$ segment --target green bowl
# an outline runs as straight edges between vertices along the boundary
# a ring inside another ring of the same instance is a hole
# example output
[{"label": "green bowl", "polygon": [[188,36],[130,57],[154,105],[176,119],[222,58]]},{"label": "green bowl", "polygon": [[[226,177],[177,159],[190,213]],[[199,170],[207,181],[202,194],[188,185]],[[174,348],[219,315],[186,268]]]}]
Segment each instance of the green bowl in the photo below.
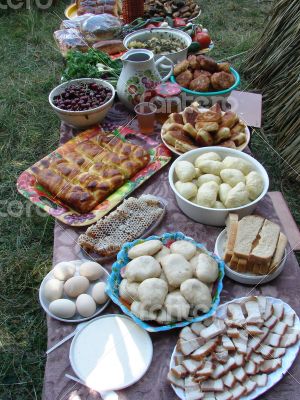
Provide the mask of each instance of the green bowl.
[{"label": "green bowl", "polygon": [[[199,92],[187,89],[181,86],[180,87],[183,92],[197,96],[203,96],[207,97],[223,95],[228,94],[237,87],[240,83],[240,76],[239,74],[234,68],[230,67],[231,72],[235,78],[235,82],[230,88],[223,90],[219,91],[207,92]],[[177,83],[174,75],[172,75],[170,79],[172,83]]]}]

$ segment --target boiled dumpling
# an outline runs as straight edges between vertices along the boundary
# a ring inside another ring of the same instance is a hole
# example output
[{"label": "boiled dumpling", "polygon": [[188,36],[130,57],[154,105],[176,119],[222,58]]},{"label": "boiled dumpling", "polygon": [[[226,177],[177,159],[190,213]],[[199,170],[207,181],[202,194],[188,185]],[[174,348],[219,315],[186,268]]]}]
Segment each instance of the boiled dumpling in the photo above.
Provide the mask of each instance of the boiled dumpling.
[{"label": "boiled dumpling", "polygon": [[127,279],[123,279],[120,283],[119,288],[119,293],[120,297],[121,297],[129,304],[130,304],[134,301],[128,292],[126,285],[127,287]]},{"label": "boiled dumpling", "polygon": [[203,174],[198,178],[197,183],[198,187],[201,187],[202,184],[207,182],[214,181],[219,185],[221,184],[221,180],[220,177],[212,174]]},{"label": "boiled dumpling", "polygon": [[167,279],[168,283],[175,288],[179,287],[182,282],[187,279],[191,278],[193,274],[193,270],[191,264],[180,254],[171,254],[164,257],[161,261],[162,267]]},{"label": "boiled dumpling", "polygon": [[220,171],[221,171],[223,167],[222,162],[218,161],[210,160],[200,160],[198,163],[197,167],[200,168],[201,172],[204,173],[216,175],[220,175]]},{"label": "boiled dumpling", "polygon": [[188,241],[184,240],[178,240],[171,244],[170,249],[171,253],[181,254],[182,255],[188,260],[190,260],[196,253],[196,246],[192,243]]},{"label": "boiled dumpling", "polygon": [[218,264],[216,260],[207,254],[203,253],[198,256],[195,268],[195,274],[197,278],[201,281],[205,283],[212,283],[216,281],[219,273]]},{"label": "boiled dumpling", "polygon": [[216,182],[212,181],[210,182],[205,183],[198,189],[197,198],[197,203],[202,206],[211,208],[214,207],[216,201],[219,188],[219,186]]},{"label": "boiled dumpling", "polygon": [[168,247],[164,246],[163,246],[160,251],[153,256],[159,263],[163,257],[170,254],[170,249]]},{"label": "boiled dumpling", "polygon": [[193,180],[196,176],[196,171],[194,166],[191,162],[187,161],[177,161],[175,165],[175,171],[178,178],[181,182],[189,182]]},{"label": "boiled dumpling", "polygon": [[157,260],[156,260],[151,256],[141,256],[136,258],[135,258],[128,263],[125,269],[124,277],[130,282],[141,282],[147,278],[158,277],[161,273],[161,269],[160,265]]},{"label": "boiled dumpling", "polygon": [[221,177],[224,182],[229,184],[232,187],[236,186],[238,183],[243,182],[244,184],[245,180],[245,177],[242,172],[236,169],[230,169],[224,168],[220,173]]},{"label": "boiled dumpling", "polygon": [[217,153],[213,152],[207,152],[197,157],[197,159],[195,161],[195,165],[198,169],[199,168],[198,165],[200,161],[205,160],[221,161],[221,158]]},{"label": "boiled dumpling", "polygon": [[150,309],[151,310],[147,310],[144,305],[140,302],[138,301],[134,301],[131,305],[131,312],[140,319],[143,320],[156,320],[157,316],[157,312]]},{"label": "boiled dumpling", "polygon": [[248,195],[251,200],[255,200],[262,192],[264,187],[264,183],[263,179],[261,175],[255,171],[251,171],[246,177],[246,188],[248,192]]},{"label": "boiled dumpling", "polygon": [[198,187],[194,183],[190,182],[185,182],[177,181],[175,184],[175,186],[179,194],[185,198],[185,199],[189,199],[196,196]]},{"label": "boiled dumpling", "polygon": [[170,324],[171,323],[176,321],[176,318],[169,314],[164,306],[161,310],[159,310],[157,315],[156,322],[162,325]]},{"label": "boiled dumpling", "polygon": [[222,183],[219,188],[219,197],[222,203],[225,204],[229,191],[233,188],[228,184],[226,183]]},{"label": "boiled dumpling", "polygon": [[138,244],[130,248],[128,252],[128,257],[132,259],[145,255],[153,256],[152,255],[157,253],[162,247],[163,245],[161,241],[159,240],[149,240]]},{"label": "boiled dumpling", "polygon": [[244,205],[249,203],[250,201],[248,197],[248,194],[245,183],[240,182],[233,188],[229,191],[225,204],[226,208],[233,208],[240,207]]},{"label": "boiled dumpling", "polygon": [[146,309],[150,309],[154,310],[161,307],[165,300],[166,296],[168,292],[168,287],[167,283],[163,280],[158,278],[150,278],[143,281],[139,286],[138,290],[139,298],[142,303]]},{"label": "boiled dumpling", "polygon": [[138,289],[140,285],[140,283],[134,282],[129,282],[127,281],[126,285],[126,289],[129,296],[131,297],[132,301],[136,301],[139,300]]},{"label": "boiled dumpling", "polygon": [[219,209],[224,209],[226,208],[224,204],[220,201],[216,201],[214,207],[214,208]]},{"label": "boiled dumpling", "polygon": [[190,309],[190,305],[189,304],[180,292],[181,291],[177,290],[167,294],[165,302],[165,307],[167,311],[168,314],[174,317],[178,320],[187,319],[189,314]]},{"label": "boiled dumpling", "polygon": [[160,276],[158,277],[163,280],[167,283],[168,287],[168,291],[171,292],[175,290],[175,288],[169,284],[169,283],[163,270],[162,271],[162,272]]},{"label": "boiled dumpling", "polygon": [[229,169],[237,169],[241,171],[244,175],[247,175],[251,170],[252,169],[251,164],[250,164],[246,161],[240,158],[228,156],[224,158],[223,163],[224,168]]},{"label": "boiled dumpling", "polygon": [[185,281],[181,284],[180,288],[180,292],[190,305],[194,307],[203,312],[208,312],[211,307],[212,299],[210,291],[208,287],[197,279],[193,278]]}]

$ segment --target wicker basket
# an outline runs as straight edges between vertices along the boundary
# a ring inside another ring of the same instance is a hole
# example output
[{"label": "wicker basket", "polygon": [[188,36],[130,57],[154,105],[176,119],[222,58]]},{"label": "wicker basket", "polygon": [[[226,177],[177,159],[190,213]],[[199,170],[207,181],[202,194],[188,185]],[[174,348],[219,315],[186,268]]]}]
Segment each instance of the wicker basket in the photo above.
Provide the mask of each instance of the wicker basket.
[{"label": "wicker basket", "polygon": [[122,5],[122,13],[123,19],[125,23],[130,23],[136,19],[136,18],[143,17],[144,11],[144,1],[142,0],[123,0]]}]

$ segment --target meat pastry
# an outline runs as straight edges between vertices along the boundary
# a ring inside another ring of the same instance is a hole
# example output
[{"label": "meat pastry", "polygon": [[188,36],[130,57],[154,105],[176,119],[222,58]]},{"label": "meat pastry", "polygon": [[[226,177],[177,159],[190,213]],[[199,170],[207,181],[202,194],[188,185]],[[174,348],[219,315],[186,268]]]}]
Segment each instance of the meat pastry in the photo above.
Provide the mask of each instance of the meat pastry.
[{"label": "meat pastry", "polygon": [[126,180],[133,176],[145,166],[148,164],[150,157],[146,150],[141,147],[121,140],[114,135],[101,132],[93,137],[78,144],[74,144],[73,149],[69,144],[60,148],[60,152],[61,158],[54,158],[40,161],[31,168],[39,184],[40,184],[54,196],[75,210],[81,213],[89,212],[123,184]]}]

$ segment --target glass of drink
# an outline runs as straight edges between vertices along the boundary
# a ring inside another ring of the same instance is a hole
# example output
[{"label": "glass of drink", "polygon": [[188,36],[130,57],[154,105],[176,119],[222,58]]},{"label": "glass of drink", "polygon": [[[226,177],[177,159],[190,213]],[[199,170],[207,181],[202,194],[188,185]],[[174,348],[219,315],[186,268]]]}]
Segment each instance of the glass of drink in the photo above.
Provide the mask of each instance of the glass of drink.
[{"label": "glass of drink", "polygon": [[154,130],[155,116],[157,109],[156,105],[152,103],[148,102],[143,102],[136,105],[134,109],[137,115],[139,126],[141,133],[148,135],[153,133]]}]

